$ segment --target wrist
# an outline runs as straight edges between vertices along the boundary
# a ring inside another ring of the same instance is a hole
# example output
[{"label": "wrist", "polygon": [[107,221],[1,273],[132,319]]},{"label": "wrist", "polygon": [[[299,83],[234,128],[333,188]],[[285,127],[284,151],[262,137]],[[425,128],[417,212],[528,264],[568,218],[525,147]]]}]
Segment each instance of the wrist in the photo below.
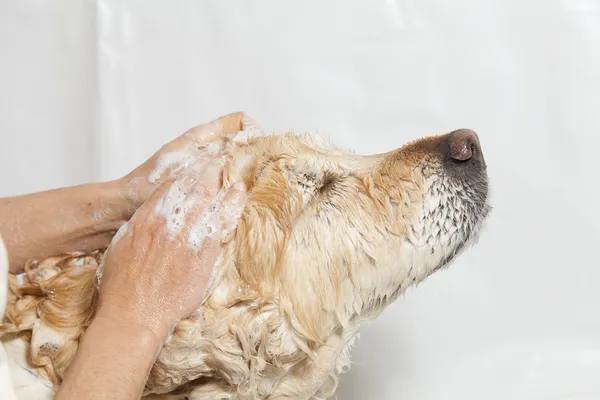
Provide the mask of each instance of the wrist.
[{"label": "wrist", "polygon": [[[158,355],[161,345],[152,332],[124,321],[118,321],[98,314],[83,335],[74,359],[56,396],[56,400],[67,400],[83,398],[92,399],[106,399],[109,392],[112,398],[129,399],[139,399],[145,386],[146,381]],[[106,391],[109,386],[110,392]]]},{"label": "wrist", "polygon": [[143,348],[151,353],[157,353],[166,340],[167,334],[148,325],[138,321],[138,318],[123,312],[117,312],[109,313],[106,308],[99,308],[90,326],[97,332],[112,336],[114,340],[123,342],[130,341],[133,343],[139,343]]},{"label": "wrist", "polygon": [[[117,302],[113,301],[107,301],[101,292],[97,307],[96,314],[92,323],[97,325],[98,329],[107,330],[111,328],[117,327],[128,337],[139,335],[140,339],[144,339],[148,346],[152,345],[157,348],[161,348],[164,344],[171,331],[169,328],[170,324],[166,323],[165,316],[151,311],[152,307],[144,307],[140,310],[139,304],[121,299]],[[116,296],[109,296],[114,300]]]},{"label": "wrist", "polygon": [[150,184],[142,177],[137,176],[136,171],[133,172],[110,183],[115,186],[115,188],[123,202],[128,205],[129,209],[133,209],[134,212],[145,202],[155,186]]},{"label": "wrist", "polygon": [[131,189],[124,179],[117,179],[119,180],[106,181],[99,184],[104,197],[111,206],[112,211],[110,214],[111,219],[123,222],[130,219],[140,205],[134,198]]},{"label": "wrist", "polygon": [[128,318],[118,318],[108,317],[101,314],[95,316],[89,328],[95,332],[111,338],[111,341],[134,344],[150,353],[158,353],[164,342],[164,338],[153,330],[146,326],[136,322]]}]

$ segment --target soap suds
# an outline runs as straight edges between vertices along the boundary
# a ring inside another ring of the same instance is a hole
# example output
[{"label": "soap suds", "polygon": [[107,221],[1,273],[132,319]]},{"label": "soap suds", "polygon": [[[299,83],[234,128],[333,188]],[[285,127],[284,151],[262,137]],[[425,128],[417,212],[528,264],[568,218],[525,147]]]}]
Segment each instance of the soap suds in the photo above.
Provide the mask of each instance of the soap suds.
[{"label": "soap suds", "polygon": [[[240,205],[233,205],[226,203],[222,203],[226,191],[222,191],[216,197],[207,207],[203,214],[195,224],[190,229],[188,235],[188,245],[198,252],[201,248],[204,240],[209,237],[214,237],[218,232],[219,236],[217,240],[223,240],[237,227],[233,222],[238,220],[242,212],[244,207]],[[224,227],[225,224],[230,224],[231,226]],[[216,207],[218,203],[221,207]]]},{"label": "soap suds", "polygon": [[[157,159],[155,168],[151,171],[147,178],[149,183],[154,183],[158,181],[166,171],[170,171],[170,177],[174,176],[181,171],[187,168],[199,159],[205,156],[214,156],[223,150],[223,140],[216,139],[204,145],[197,146],[190,146],[177,150],[163,154]],[[237,143],[247,143],[251,138],[263,136],[264,132],[261,126],[253,119],[249,117],[243,117],[242,124],[244,129],[236,134],[232,140]],[[211,137],[215,135],[213,131],[203,137],[203,141]]]},{"label": "soap suds", "polygon": [[106,255],[107,257],[107,252],[105,252],[102,258],[99,266],[97,267],[96,272],[96,289],[99,290],[100,288],[105,261]]},{"label": "soap suds", "polygon": [[205,148],[206,152],[211,155],[215,155],[219,153],[222,149],[221,143],[216,141],[208,144]]},{"label": "soap suds", "polygon": [[[215,218],[210,218],[214,213],[216,206],[213,201],[211,204],[207,205],[207,208],[201,216],[190,229],[188,233],[188,245],[196,251],[199,251],[205,238],[212,237],[215,235],[218,230],[218,226],[215,222]],[[216,201],[220,201],[223,196],[218,196]]]},{"label": "soap suds", "polygon": [[113,237],[111,241],[110,245],[113,246],[128,232],[129,227],[128,222],[127,222],[122,225],[121,226]]},{"label": "soap suds", "polygon": [[204,191],[203,187],[199,185],[192,187],[195,182],[190,176],[184,179],[180,179],[174,182],[169,189],[156,204],[154,211],[157,215],[164,217],[166,220],[165,228],[168,236],[172,241],[179,234],[185,225],[189,212],[196,206],[200,205],[204,199]]},{"label": "soap suds", "polygon": [[244,172],[248,170],[255,163],[256,159],[254,155],[245,155],[234,160],[232,167],[229,174],[229,182],[236,182],[242,179]]},{"label": "soap suds", "polygon": [[83,257],[81,258],[79,258],[74,261],[73,261],[70,263],[74,266],[83,266],[85,263],[86,259]]},{"label": "soap suds", "polygon": [[243,126],[244,128],[243,132],[246,132],[246,137],[255,137],[262,136],[264,135],[264,131],[260,124],[255,120],[251,117],[245,116],[242,121]]},{"label": "soap suds", "polygon": [[170,176],[172,176],[178,172],[185,169],[199,158],[201,155],[195,147],[187,147],[172,152],[168,152],[159,156],[154,169],[148,176],[148,183],[156,183],[166,171],[170,170]]},{"label": "soap suds", "polygon": [[73,277],[81,275],[85,270],[86,269],[81,266],[76,266],[72,268],[68,271],[69,276]]},{"label": "soap suds", "polygon": [[[186,178],[176,180],[157,203],[153,211],[166,219],[165,228],[168,236],[173,241],[187,223],[188,213],[195,207],[200,205],[206,200],[203,188]],[[223,151],[224,141],[218,139],[204,145],[189,146],[179,150],[165,153],[158,157],[154,169],[148,174],[147,179],[149,183],[156,183],[168,170],[170,178],[187,169],[201,174],[207,164],[196,162],[204,158],[214,158],[219,152]],[[232,205],[222,205],[222,209],[217,209],[216,204],[221,202],[225,191],[221,191],[188,232],[187,243],[190,247],[198,251],[202,246],[204,239],[208,237],[214,237],[219,231],[220,241],[225,238],[237,227],[234,225],[221,232],[220,229],[225,221],[237,221],[244,207]],[[264,132],[258,123],[251,118],[245,117],[243,121],[244,130],[237,133],[232,140],[237,143],[247,143],[253,137],[263,136]],[[241,171],[250,165],[254,157],[248,155],[236,161],[234,170]],[[120,240],[128,230],[128,224],[124,223],[119,229],[111,242],[111,247]],[[97,286],[100,286],[106,253],[97,269]],[[139,182],[131,180],[130,185],[135,186]]]},{"label": "soap suds", "polygon": [[96,270],[96,276],[97,280],[96,285],[97,289],[99,289],[102,277],[105,260],[110,249],[110,248],[114,247],[117,242],[129,231],[129,226],[127,221],[119,229],[113,237],[107,251],[103,255],[100,263]]},{"label": "soap suds", "polygon": [[41,348],[54,350],[52,351],[57,351],[66,341],[66,335],[56,331],[42,324],[41,320],[36,320],[33,326],[31,344],[32,354],[35,358]]},{"label": "soap suds", "polygon": [[261,126],[253,119],[248,117],[244,117],[242,123],[243,129],[235,135],[232,139],[233,142],[246,144],[253,138],[264,136],[264,132]]},{"label": "soap suds", "polygon": [[233,137],[232,141],[236,143],[240,143],[247,144],[250,138],[250,134],[249,131],[248,131],[245,130],[241,131]]},{"label": "soap suds", "polygon": [[205,299],[207,297],[212,287],[217,276],[218,271],[222,263],[223,259],[223,252],[221,252],[215,262],[205,288],[204,295]]}]

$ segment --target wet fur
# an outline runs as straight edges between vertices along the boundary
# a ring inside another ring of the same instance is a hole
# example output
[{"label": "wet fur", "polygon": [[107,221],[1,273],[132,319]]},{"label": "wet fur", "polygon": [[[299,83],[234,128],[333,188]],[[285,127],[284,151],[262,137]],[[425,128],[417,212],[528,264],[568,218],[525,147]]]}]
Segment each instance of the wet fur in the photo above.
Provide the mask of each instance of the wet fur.
[{"label": "wet fur", "polygon": [[[361,327],[377,316],[407,288],[445,266],[473,240],[488,211],[486,169],[453,164],[444,157],[444,136],[423,139],[388,153],[362,157],[333,147],[317,136],[286,135],[256,138],[244,143],[227,140],[221,144],[234,159],[225,173],[225,185],[241,177],[249,188],[249,200],[236,232],[232,236],[206,302],[189,318],[180,322],[160,353],[146,385],[147,398],[194,399],[306,399],[329,398],[335,391],[339,374],[350,369],[350,349]],[[25,279],[9,276],[10,296],[2,330],[5,341],[23,340],[32,344],[25,350],[14,350],[11,356],[28,359],[28,368],[55,384],[59,384],[75,353],[81,335],[93,317],[97,298],[96,269],[103,251],[88,254],[74,254],[28,263]]]}]

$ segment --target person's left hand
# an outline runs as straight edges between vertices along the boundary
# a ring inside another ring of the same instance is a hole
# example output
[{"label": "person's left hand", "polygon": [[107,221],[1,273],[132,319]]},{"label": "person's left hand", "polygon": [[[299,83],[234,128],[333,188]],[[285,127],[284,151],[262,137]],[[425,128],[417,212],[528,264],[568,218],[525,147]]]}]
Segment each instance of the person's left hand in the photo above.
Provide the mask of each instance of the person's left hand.
[{"label": "person's left hand", "polygon": [[207,144],[224,135],[234,135],[244,129],[244,124],[249,118],[241,112],[224,115],[213,121],[190,129],[164,146],[140,166],[118,181],[124,195],[134,209],[138,207],[147,200],[152,192],[163,183],[192,164],[206,153],[203,149]]}]

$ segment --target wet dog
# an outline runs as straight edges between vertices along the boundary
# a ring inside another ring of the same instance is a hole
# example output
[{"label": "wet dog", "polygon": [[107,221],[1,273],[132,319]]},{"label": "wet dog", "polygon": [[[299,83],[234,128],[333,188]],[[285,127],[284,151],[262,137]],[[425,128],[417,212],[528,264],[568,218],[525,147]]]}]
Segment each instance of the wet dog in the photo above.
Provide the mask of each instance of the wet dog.
[{"label": "wet dog", "polygon": [[[231,157],[224,174],[224,185],[242,178],[248,187],[248,201],[236,231],[231,237],[205,303],[187,319],[181,320],[161,351],[150,374],[144,394],[149,398],[180,399],[313,399],[330,397],[337,387],[338,375],[350,368],[350,350],[360,329],[384,310],[407,289],[447,265],[475,239],[489,211],[486,165],[477,133],[469,130],[458,130],[447,134],[421,139],[389,152],[365,157],[334,147],[318,136],[285,134],[277,136],[251,137],[243,141],[222,138],[212,144]],[[9,298],[2,330],[3,341],[15,370],[20,366],[36,373],[36,390],[13,378],[21,393],[19,398],[50,398],[77,350],[78,340],[93,317],[97,298],[97,270],[103,250],[88,254],[67,254],[28,264],[22,277],[9,276]]]}]

